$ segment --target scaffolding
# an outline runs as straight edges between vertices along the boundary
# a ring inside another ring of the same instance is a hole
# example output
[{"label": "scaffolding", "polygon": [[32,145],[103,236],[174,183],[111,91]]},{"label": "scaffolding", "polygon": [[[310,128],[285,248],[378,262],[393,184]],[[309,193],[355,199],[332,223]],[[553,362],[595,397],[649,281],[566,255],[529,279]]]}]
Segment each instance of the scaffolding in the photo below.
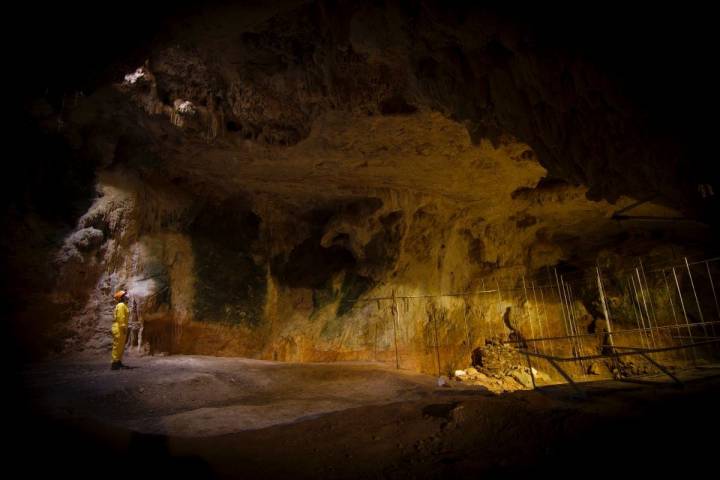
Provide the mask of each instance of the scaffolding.
[{"label": "scaffolding", "polygon": [[642,374],[667,374],[676,381],[671,371],[681,365],[708,364],[715,361],[720,351],[720,338],[717,334],[720,317],[716,279],[720,269],[720,257],[691,261],[686,257],[673,261],[624,260],[622,269],[600,264],[579,271],[566,268],[545,269],[530,276],[522,273],[490,276],[480,280],[475,291],[404,295],[394,289],[387,296],[347,299],[355,310],[376,303],[378,312],[368,329],[374,328],[372,351],[375,359],[394,360],[396,368],[402,368],[407,352],[419,346],[411,330],[424,321],[412,323],[411,303],[424,302],[426,306],[414,305],[414,315],[426,315],[425,332],[419,332],[428,358],[432,358],[439,376],[450,371],[453,359],[463,359],[469,365],[474,350],[490,339],[517,346],[520,353],[525,354],[532,372],[532,361],[545,362],[563,379],[576,386],[577,377],[586,382],[594,378],[589,371],[595,362],[605,362],[609,372],[616,372],[629,357],[643,363]]}]

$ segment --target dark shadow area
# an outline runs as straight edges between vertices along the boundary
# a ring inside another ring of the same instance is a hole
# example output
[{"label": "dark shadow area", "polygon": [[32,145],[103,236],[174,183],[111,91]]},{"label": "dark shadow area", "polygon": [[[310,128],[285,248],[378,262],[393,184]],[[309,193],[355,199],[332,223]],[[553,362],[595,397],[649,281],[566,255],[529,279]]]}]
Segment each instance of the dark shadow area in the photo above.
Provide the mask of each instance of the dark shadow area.
[{"label": "dark shadow area", "polygon": [[[296,288],[309,288],[317,290],[328,290],[328,283],[334,275],[342,271],[353,272],[358,262],[348,246],[349,235],[342,233],[336,235],[329,246],[323,246],[321,241],[327,227],[334,218],[346,218],[353,222],[370,214],[382,206],[382,201],[375,198],[369,198],[358,200],[340,202],[330,207],[314,209],[302,218],[310,228],[310,236],[295,246],[287,256],[277,256],[271,259],[272,272],[281,284]],[[328,300],[335,297],[335,292],[320,292],[320,296]],[[344,289],[353,289],[349,285]]]},{"label": "dark shadow area", "polygon": [[383,100],[380,104],[380,113],[383,115],[405,115],[414,113],[417,111],[417,107],[410,105],[402,96],[396,95]]},{"label": "dark shadow area", "polygon": [[242,199],[231,199],[219,205],[210,204],[200,211],[189,229],[193,248],[195,272],[197,276],[194,305],[196,318],[202,321],[257,325],[262,319],[262,308],[266,291],[266,270],[254,261],[253,254],[257,252],[257,246],[260,230],[260,218],[250,211],[246,202]]},{"label": "dark shadow area", "polygon": [[60,350],[67,333],[62,322],[58,322],[56,311],[69,306],[53,304],[49,296],[58,272],[50,267],[66,234],[74,227],[77,220],[90,206],[95,195],[95,163],[82,151],[78,152],[69,146],[58,132],[45,131],[24,111],[13,123],[9,133],[11,154],[3,165],[4,184],[0,191],[0,299],[4,320],[1,327],[6,338],[21,344],[18,353],[20,359],[36,358]]},{"label": "dark shadow area", "polygon": [[[473,399],[468,392],[438,391],[442,396],[457,395],[463,399],[417,406],[417,420],[403,422],[403,429],[411,429],[414,422],[441,422],[439,434],[450,448],[409,453],[395,460],[394,467],[384,467],[395,454],[395,441],[375,445],[376,473],[382,478],[524,478],[539,476],[559,478],[617,478],[677,475],[707,475],[713,468],[715,457],[714,434],[720,426],[720,419],[713,413],[720,397],[717,383],[704,379],[692,382],[693,388],[685,395],[655,395],[652,386],[617,390],[608,384],[602,390],[604,399],[628,403],[628,411],[623,414],[608,416],[593,408],[584,409],[590,400],[563,399],[567,409],[534,409],[532,417],[514,417],[513,407],[537,402],[537,393],[527,392],[488,397],[489,416],[469,417],[464,412]],[[10,466],[29,476],[48,474],[85,478],[229,478],[286,478],[290,473],[297,478],[316,478],[317,472],[302,464],[294,464],[291,457],[268,451],[250,461],[246,456],[253,455],[249,441],[293,443],[303,423],[322,432],[331,424],[336,425],[326,433],[340,442],[346,433],[340,421],[342,413],[307,417],[294,426],[278,426],[268,430],[206,438],[173,438],[128,432],[91,420],[57,421],[34,409],[16,389],[14,422],[6,433],[14,440],[10,445]],[[352,456],[344,459],[341,471],[324,473],[323,478],[355,478],[354,471],[367,475],[369,465],[356,463]],[[490,438],[472,422],[485,422],[494,433]],[[304,439],[304,445],[296,447],[309,456],[318,455]],[[381,432],[385,425],[368,418],[367,427]],[[263,474],[263,462],[273,462],[272,474]],[[508,408],[501,413],[492,408],[499,400]],[[469,436],[462,441],[450,443],[449,437],[460,438],[464,432]],[[369,448],[360,442],[358,449]],[[387,468],[396,472],[388,476]]]},{"label": "dark shadow area", "polygon": [[357,301],[363,294],[371,289],[375,283],[372,279],[349,272],[344,277],[340,292],[340,304],[337,309],[336,316],[340,317],[350,312],[355,305]]},{"label": "dark shadow area", "polygon": [[351,252],[342,247],[333,245],[327,248],[320,245],[320,236],[315,236],[304,241],[293,249],[286,261],[280,258],[274,259],[273,272],[281,283],[298,289],[303,287],[317,289],[322,288],[334,274],[343,270],[352,268],[357,262]]},{"label": "dark shadow area", "polygon": [[423,415],[438,418],[450,419],[452,412],[459,404],[458,402],[453,402],[445,404],[433,404],[425,406],[422,410]]},{"label": "dark shadow area", "polygon": [[13,439],[9,457],[12,470],[28,477],[49,475],[81,479],[101,478],[116,479],[139,478],[180,478],[211,479],[218,478],[206,461],[197,456],[174,455],[170,452],[167,437],[126,432],[99,425],[82,422],[72,423],[54,421],[37,412],[28,412],[24,415],[15,417],[16,422],[23,420],[23,424],[15,423],[10,433]]}]

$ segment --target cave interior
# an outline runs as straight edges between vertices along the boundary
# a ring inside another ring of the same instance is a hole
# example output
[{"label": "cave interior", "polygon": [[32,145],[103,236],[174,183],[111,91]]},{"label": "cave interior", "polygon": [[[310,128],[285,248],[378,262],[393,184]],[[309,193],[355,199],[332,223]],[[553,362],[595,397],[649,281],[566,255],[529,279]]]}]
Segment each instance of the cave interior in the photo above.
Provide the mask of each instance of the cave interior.
[{"label": "cave interior", "polygon": [[[6,361],[12,383],[13,433],[18,460],[50,457],[52,461],[25,469],[92,475],[118,461],[117,478],[140,472],[192,478],[459,478],[551,472],[555,476],[629,473],[698,472],[712,465],[711,447],[702,435],[716,435],[720,341],[717,170],[712,159],[717,85],[712,67],[712,19],[695,6],[630,6],[616,2],[561,5],[420,0],[312,0],[143,3],[130,0],[110,12],[105,5],[47,5],[40,19],[29,5],[12,14],[27,29],[10,54],[13,116],[3,192],[2,270]],[[117,290],[127,291],[130,317],[122,371],[109,369]]]}]

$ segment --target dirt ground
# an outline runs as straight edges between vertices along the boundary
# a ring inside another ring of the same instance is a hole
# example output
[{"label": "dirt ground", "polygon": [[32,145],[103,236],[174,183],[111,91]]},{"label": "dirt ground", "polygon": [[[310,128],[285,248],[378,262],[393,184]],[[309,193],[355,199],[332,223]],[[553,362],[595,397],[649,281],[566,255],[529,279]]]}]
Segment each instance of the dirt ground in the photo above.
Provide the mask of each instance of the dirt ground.
[{"label": "dirt ground", "polygon": [[57,417],[83,416],[118,427],[144,433],[186,437],[208,437],[264,428],[306,420],[331,412],[366,406],[418,400],[431,395],[435,381],[433,377],[392,370],[378,363],[293,364],[246,359],[194,356],[169,356],[165,357],[138,357],[125,361],[133,370],[109,371],[106,359],[82,359],[37,366],[28,371],[26,377],[28,390],[44,410]]},{"label": "dirt ground", "polygon": [[170,356],[129,358],[132,370],[110,371],[105,358],[77,358],[26,367],[18,378],[22,399],[10,416],[12,445],[10,457],[28,474],[61,473],[77,478],[118,478],[158,476],[162,478],[482,478],[548,474],[563,477],[682,473],[700,472],[712,464],[720,418],[716,405],[720,395],[720,369],[706,368],[679,372],[685,386],[677,388],[658,376],[645,379],[660,383],[596,382],[584,388],[588,396],[579,399],[567,385],[496,395],[482,388],[462,386],[437,387],[436,378],[369,363],[291,364],[232,358]]}]

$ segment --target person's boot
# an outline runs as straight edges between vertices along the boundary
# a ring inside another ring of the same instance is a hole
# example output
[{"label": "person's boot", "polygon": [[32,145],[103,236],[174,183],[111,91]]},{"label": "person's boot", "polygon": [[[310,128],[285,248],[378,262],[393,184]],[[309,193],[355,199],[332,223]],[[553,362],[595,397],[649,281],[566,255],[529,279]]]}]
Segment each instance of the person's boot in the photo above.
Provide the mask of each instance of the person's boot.
[{"label": "person's boot", "polygon": [[112,362],[111,365],[111,370],[117,370],[123,367],[121,365],[121,362]]}]

